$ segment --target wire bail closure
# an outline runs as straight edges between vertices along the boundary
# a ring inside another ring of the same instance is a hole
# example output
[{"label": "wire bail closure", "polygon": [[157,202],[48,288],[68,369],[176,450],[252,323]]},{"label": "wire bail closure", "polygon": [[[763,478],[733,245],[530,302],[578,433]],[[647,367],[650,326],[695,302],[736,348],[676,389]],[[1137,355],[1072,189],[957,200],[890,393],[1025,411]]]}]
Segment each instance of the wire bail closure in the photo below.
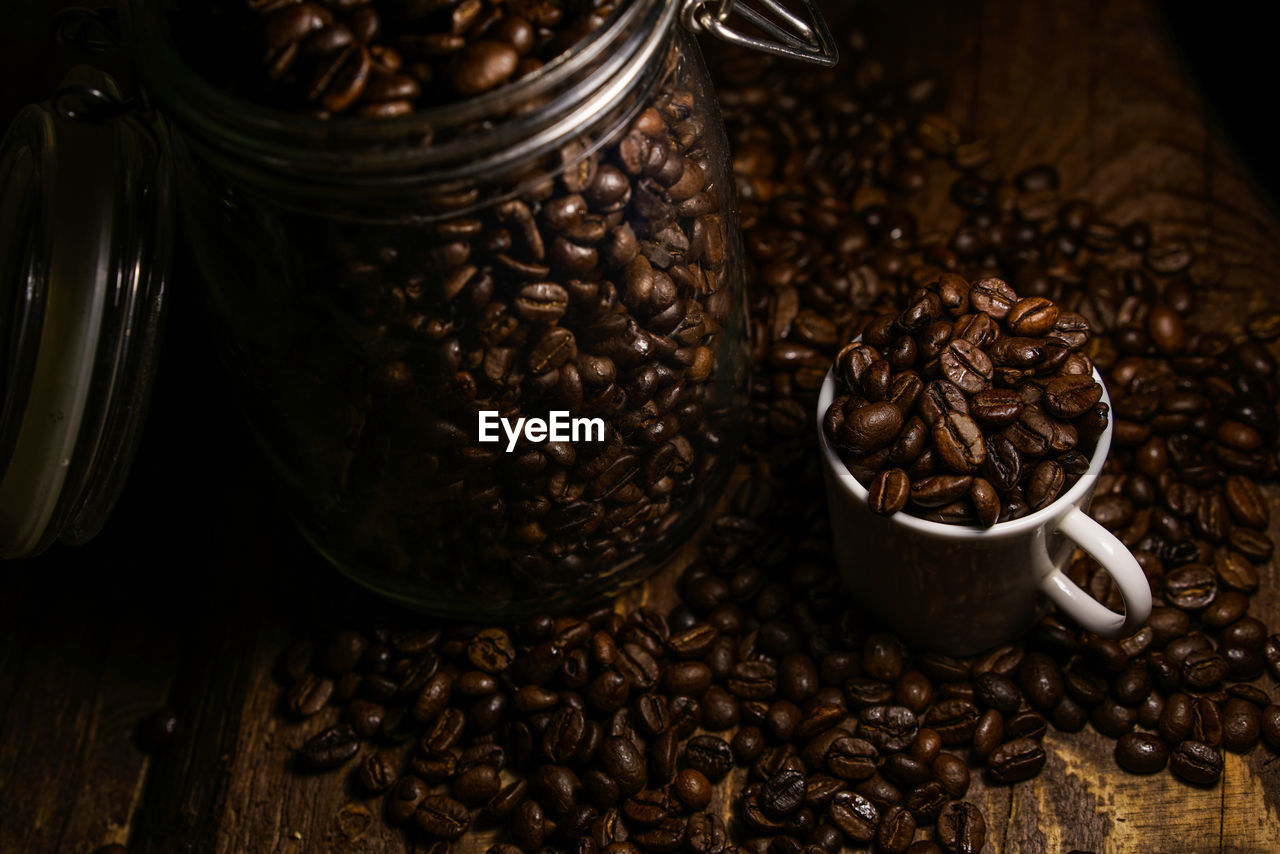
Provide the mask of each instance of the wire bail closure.
[{"label": "wire bail closure", "polygon": [[[695,33],[705,31],[725,41],[759,51],[828,67],[834,66],[838,60],[838,51],[825,20],[813,0],[800,0],[808,16],[807,21],[788,10],[779,0],[754,0],[764,11],[757,9],[750,0],[718,0],[718,8],[713,12],[710,8],[717,0],[685,0],[682,10],[682,20],[686,28]],[[745,20],[773,40],[746,34],[731,27],[727,22],[735,10]]]},{"label": "wire bail closure", "polygon": [[56,43],[61,46],[74,48],[88,54],[102,55],[123,44],[123,37],[118,24],[118,17],[115,10],[109,7],[94,8],[77,6],[60,10],[56,15],[54,31]]}]

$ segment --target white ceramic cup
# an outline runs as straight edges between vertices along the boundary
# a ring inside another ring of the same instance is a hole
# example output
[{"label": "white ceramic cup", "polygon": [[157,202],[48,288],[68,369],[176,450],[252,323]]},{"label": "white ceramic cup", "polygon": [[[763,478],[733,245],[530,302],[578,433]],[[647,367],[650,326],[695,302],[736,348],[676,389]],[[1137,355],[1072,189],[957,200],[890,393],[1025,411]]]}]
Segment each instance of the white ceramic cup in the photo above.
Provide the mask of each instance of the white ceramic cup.
[{"label": "white ceramic cup", "polygon": [[[916,645],[953,654],[972,654],[1006,643],[1028,630],[1037,618],[1038,593],[1042,593],[1086,629],[1108,637],[1125,637],[1141,628],[1151,611],[1151,594],[1146,576],[1124,545],[1085,513],[1109,449],[1112,433],[1111,421],[1097,442],[1088,470],[1052,504],[1023,518],[999,523],[988,529],[928,521],[902,512],[886,517],[869,509],[867,489],[850,473],[822,431],[825,413],[837,395],[835,375],[829,371],[820,392],[817,420],[823,472],[839,568],[859,608],[876,617]],[[1092,556],[1109,572],[1124,599],[1124,615],[1104,607],[1066,577],[1063,570],[1077,546]],[[1103,401],[1110,404],[1104,385]],[[1103,383],[1095,368],[1094,379]]]}]

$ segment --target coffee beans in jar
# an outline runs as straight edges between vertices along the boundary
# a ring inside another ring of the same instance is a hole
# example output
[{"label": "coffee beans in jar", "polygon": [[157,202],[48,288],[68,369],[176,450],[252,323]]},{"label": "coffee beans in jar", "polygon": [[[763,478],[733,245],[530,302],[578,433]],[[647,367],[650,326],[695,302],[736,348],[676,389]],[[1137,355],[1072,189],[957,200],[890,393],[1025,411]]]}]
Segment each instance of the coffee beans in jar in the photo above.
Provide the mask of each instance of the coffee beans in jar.
[{"label": "coffee beans in jar", "polygon": [[[745,402],[745,319],[737,221],[724,134],[697,45],[674,24],[675,5],[648,1],[625,4],[462,4],[478,17],[450,22],[394,4],[269,4],[242,17],[230,55],[252,58],[195,76],[173,43],[160,38],[152,60],[180,63],[159,95],[179,120],[183,193],[197,265],[208,280],[211,307],[255,433],[293,493],[293,513],[307,537],[340,568],[364,584],[418,607],[448,616],[505,617],[589,602],[658,564],[693,531],[732,469]],[[374,118],[393,91],[407,116]],[[380,57],[357,94],[347,97],[368,57]],[[539,72],[534,58],[561,57]]]},{"label": "coffee beans in jar", "polygon": [[176,32],[187,60],[208,78],[249,100],[322,117],[349,115],[383,120],[433,106],[471,99],[536,72],[603,25],[619,4],[603,0],[503,3],[492,0],[458,3],[415,3],[392,0],[321,2],[314,0],[224,0],[208,3],[179,2],[173,4]]},{"label": "coffee beans in jar", "polygon": [[987,276],[972,282],[955,273],[946,273],[911,294],[903,311],[878,316],[867,324],[861,336],[838,352],[833,369],[841,391],[825,414],[823,428],[828,441],[842,452],[847,467],[867,488],[872,511],[888,515],[904,510],[933,521],[989,526],[1048,507],[1083,474],[1111,415],[1085,347],[1090,337],[1089,321],[1043,297],[1021,297],[1002,279]]}]

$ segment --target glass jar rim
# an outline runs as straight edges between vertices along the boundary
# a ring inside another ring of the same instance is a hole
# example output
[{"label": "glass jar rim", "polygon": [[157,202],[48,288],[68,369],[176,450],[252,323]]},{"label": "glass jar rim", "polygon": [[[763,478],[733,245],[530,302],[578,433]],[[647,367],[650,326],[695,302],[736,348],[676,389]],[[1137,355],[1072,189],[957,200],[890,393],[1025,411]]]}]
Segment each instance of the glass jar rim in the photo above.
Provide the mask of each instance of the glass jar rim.
[{"label": "glass jar rim", "polygon": [[[173,0],[131,0],[129,26],[143,85],[169,116],[197,132],[197,140],[279,171],[298,171],[327,175],[381,173],[415,167],[445,166],[462,156],[508,149],[562,119],[620,75],[635,77],[678,18],[681,0],[636,0],[623,4],[598,28],[534,72],[476,97],[388,118],[341,116],[323,118],[260,105],[210,82],[183,59],[165,18]],[[488,120],[496,120],[481,131],[441,145],[420,142],[435,130]],[[570,87],[555,109],[511,113],[513,107],[552,95],[566,85]],[[603,73],[592,72],[592,63],[599,59]]]}]

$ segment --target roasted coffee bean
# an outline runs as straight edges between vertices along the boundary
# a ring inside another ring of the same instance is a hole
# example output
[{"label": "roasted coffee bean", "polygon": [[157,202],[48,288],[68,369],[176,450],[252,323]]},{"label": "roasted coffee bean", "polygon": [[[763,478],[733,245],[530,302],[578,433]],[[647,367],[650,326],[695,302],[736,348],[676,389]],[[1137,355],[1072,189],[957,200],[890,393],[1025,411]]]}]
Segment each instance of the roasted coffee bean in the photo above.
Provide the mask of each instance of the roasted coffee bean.
[{"label": "roasted coffee bean", "polygon": [[597,756],[602,768],[617,784],[623,795],[631,795],[643,788],[647,780],[647,768],[642,756],[629,739],[618,737],[610,737],[603,740]]},{"label": "roasted coffee bean", "polygon": [[1124,705],[1135,706],[1140,704],[1152,691],[1152,679],[1145,668],[1135,666],[1126,670],[1114,678],[1111,685],[1111,695],[1115,701]]},{"label": "roasted coffee bean", "polygon": [[761,808],[774,819],[782,819],[799,809],[806,795],[806,780],[804,774],[797,770],[785,767],[765,781],[759,796]]},{"label": "roasted coffee bean", "polygon": [[970,415],[981,423],[994,427],[1006,426],[1017,421],[1024,407],[1023,401],[1018,393],[1011,389],[989,388],[978,391],[971,399],[969,405]]},{"label": "roasted coffee bean", "polygon": [[919,399],[920,414],[928,427],[933,428],[950,413],[969,414],[969,405],[966,397],[960,388],[947,380],[934,380],[926,385]]},{"label": "roasted coffee bean", "polygon": [[728,835],[723,820],[714,813],[698,813],[689,817],[686,825],[685,838],[686,844],[694,854],[716,854],[723,851],[728,841]]},{"label": "roasted coffee bean", "polygon": [[1264,533],[1247,527],[1233,526],[1230,530],[1228,537],[1229,546],[1249,559],[1260,563],[1269,560],[1274,550],[1274,542]]},{"label": "roasted coffee bean", "polygon": [[836,438],[839,445],[856,454],[868,454],[888,446],[898,434],[903,425],[902,414],[894,405],[886,402],[879,402],[864,405],[847,414]]},{"label": "roasted coffee bean", "polygon": [[907,749],[917,733],[918,727],[916,716],[910,709],[900,706],[875,706],[863,710],[859,717],[859,735],[883,751],[902,751]]},{"label": "roasted coffee bean", "polygon": [[1227,750],[1238,753],[1248,752],[1258,743],[1262,730],[1262,717],[1258,706],[1244,699],[1233,697],[1227,700],[1223,708],[1222,744]]},{"label": "roasted coffee bean", "polygon": [[790,741],[803,713],[799,707],[787,700],[779,700],[771,703],[765,718],[765,731],[776,741]]},{"label": "roasted coffee bean", "polygon": [[[748,765],[756,760],[765,747],[764,733],[756,726],[743,726],[734,733],[730,745],[734,758],[741,764]],[[874,760],[872,766],[874,771]]]},{"label": "roasted coffee bean", "polygon": [[1202,622],[1213,628],[1222,628],[1238,620],[1243,617],[1248,606],[1248,597],[1242,593],[1231,591],[1227,591],[1219,594],[1213,603],[1202,612],[1200,616]]},{"label": "roasted coffee bean", "polygon": [[1009,678],[997,673],[986,673],[977,677],[974,681],[975,699],[984,706],[993,708],[1001,712],[1010,713],[1016,711],[1022,702],[1022,695],[1017,685]]},{"label": "roasted coffee bean", "polygon": [[998,435],[987,441],[987,457],[981,473],[1001,492],[1010,493],[1016,488],[1022,477],[1023,460],[1020,451],[1007,436]]},{"label": "roasted coffee bean", "polygon": [[359,738],[351,727],[343,723],[323,730],[308,740],[298,752],[297,758],[301,767],[313,770],[325,770],[342,765],[356,755],[359,750]]},{"label": "roasted coffee bean", "polygon": [[1088,375],[1068,375],[1054,378],[1045,386],[1044,407],[1048,413],[1058,418],[1071,419],[1080,417],[1101,401],[1102,387]]},{"label": "roasted coffee bean", "polygon": [[546,836],[545,818],[541,806],[536,800],[529,799],[520,803],[513,811],[508,825],[513,841],[522,848],[529,850],[539,848]]},{"label": "roasted coffee bean", "polygon": [[929,766],[906,753],[896,753],[887,758],[882,769],[884,776],[891,782],[905,790],[910,788],[929,779],[930,775]]},{"label": "roasted coffee bean", "polygon": [[1035,337],[1047,334],[1055,327],[1060,315],[1060,309],[1050,300],[1043,297],[1029,297],[1018,300],[1009,310],[1004,321],[1014,335]]},{"label": "roasted coffee bean", "polygon": [[1089,716],[1085,708],[1068,696],[1051,711],[1050,718],[1054,726],[1059,730],[1065,732],[1078,732],[1089,722]]},{"label": "roasted coffee bean", "polygon": [[916,821],[909,809],[899,805],[895,805],[886,810],[881,817],[876,836],[877,844],[886,852],[904,852],[911,845],[916,829]]},{"label": "roasted coffee bean", "polygon": [[909,755],[913,758],[928,765],[932,764],[941,751],[942,743],[940,735],[936,731],[926,727],[919,730],[909,749]]},{"label": "roasted coffee bean", "polygon": [[471,807],[483,806],[497,796],[501,788],[501,784],[497,769],[491,765],[481,764],[473,767],[460,774],[452,783],[452,794],[457,800]]},{"label": "roasted coffee bean", "polygon": [[1064,687],[1061,671],[1053,660],[1043,653],[1028,653],[1023,659],[1019,667],[1019,680],[1022,690],[1028,701],[1034,708],[1045,710],[1053,708],[1063,697]]},{"label": "roasted coffee bean", "polygon": [[727,684],[729,691],[741,699],[764,699],[772,696],[777,688],[777,680],[776,667],[770,663],[762,661],[743,661],[734,665],[729,674]]},{"label": "roasted coffee bean", "polygon": [[1195,690],[1207,690],[1220,684],[1228,676],[1228,665],[1221,655],[1211,650],[1201,650],[1189,654],[1183,661],[1181,667],[1181,681]]},{"label": "roasted coffee bean", "polygon": [[519,57],[517,50],[508,43],[489,40],[479,40],[469,45],[463,50],[450,81],[455,90],[463,95],[475,95],[492,89],[511,78],[516,73]]},{"label": "roasted coffee bean", "polygon": [[429,789],[423,781],[415,777],[406,775],[400,778],[387,798],[387,812],[389,820],[394,824],[400,824],[406,821],[414,814],[422,800],[427,796]]},{"label": "roasted coffee bean", "polygon": [[1280,680],[1280,634],[1271,634],[1265,641],[1263,647],[1263,655],[1268,669],[1274,679]]},{"label": "roasted coffee bean", "polygon": [[711,781],[717,781],[723,778],[733,766],[733,752],[726,741],[718,737],[709,735],[699,735],[689,739],[684,749],[683,760],[687,766],[700,772]]},{"label": "roasted coffee bean", "polygon": [[1026,489],[1027,502],[1033,510],[1039,510],[1047,506],[1057,499],[1066,485],[1066,472],[1057,460],[1043,460],[1034,467],[1030,474]]},{"label": "roasted coffee bean", "polygon": [[828,815],[831,821],[844,835],[853,844],[867,844],[875,838],[878,824],[880,820],[880,812],[870,800],[854,792],[844,791],[836,794],[828,808]]},{"label": "roasted coffee bean", "polygon": [[523,318],[527,320],[546,323],[554,322],[563,316],[569,305],[569,294],[563,287],[553,282],[543,282],[528,285],[521,289],[514,302],[515,311]]},{"label": "roasted coffee bean", "polygon": [[973,308],[998,320],[1006,320],[1013,307],[1017,302],[1017,295],[1009,285],[1000,279],[992,278],[984,278],[972,283],[969,293],[969,301]]},{"label": "roasted coffee bean", "polygon": [[1043,739],[1047,726],[1044,717],[1033,711],[1025,711],[1008,717],[1005,722],[1005,735],[1006,739],[1024,738]]},{"label": "roasted coffee bean", "polygon": [[955,472],[970,473],[977,471],[985,461],[987,453],[985,440],[976,422],[966,414],[951,412],[938,420],[933,429],[932,436],[942,462]]},{"label": "roasted coffee bean", "polygon": [[1168,762],[1169,752],[1162,739],[1148,733],[1130,732],[1122,736],[1117,740],[1114,753],[1117,763],[1126,770],[1136,774],[1151,774],[1163,769]]},{"label": "roasted coffee bean", "polygon": [[487,673],[498,673],[506,670],[515,658],[515,650],[506,631],[496,628],[480,630],[471,640],[467,648],[467,657],[471,664],[478,669]]},{"label": "roasted coffee bean", "polygon": [[1135,709],[1117,703],[1109,697],[1091,709],[1089,717],[1090,721],[1096,730],[1103,734],[1116,739],[1136,726],[1137,714]]},{"label": "roasted coffee bean", "polygon": [[1222,773],[1224,765],[1222,757],[1216,750],[1203,743],[1196,741],[1183,741],[1173,750],[1169,763],[1171,769],[1176,776],[1194,785],[1207,786],[1216,783]]},{"label": "roasted coffee bean", "polygon": [[972,803],[963,801],[953,801],[944,808],[937,821],[937,839],[942,848],[952,854],[976,854],[984,849],[986,828],[985,821],[980,809]]},{"label": "roasted coffee bean", "polygon": [[959,698],[940,700],[925,714],[924,724],[938,733],[944,745],[953,746],[963,744],[971,739],[980,716],[978,708],[970,701]]},{"label": "roasted coffee bean", "polygon": [[952,383],[968,394],[978,394],[989,386],[993,371],[993,366],[989,357],[971,342],[964,339],[954,339],[938,355],[943,375]]},{"label": "roasted coffee bean", "polygon": [[932,703],[934,699],[934,690],[932,685],[924,675],[915,670],[904,673],[895,686],[894,697],[898,704],[905,706],[910,709],[918,715],[924,712]]},{"label": "roasted coffee bean", "polygon": [[876,773],[879,751],[874,744],[865,739],[846,736],[834,741],[826,753],[825,758],[826,768],[828,772],[842,779],[857,782],[870,778]]},{"label": "roasted coffee bean", "polygon": [[1280,706],[1271,703],[1262,711],[1261,724],[1261,733],[1263,737],[1273,748],[1280,747]]},{"label": "roasted coffee bean", "polygon": [[1181,609],[1191,611],[1203,609],[1213,602],[1218,592],[1218,584],[1213,572],[1201,564],[1191,563],[1165,574],[1165,597],[1169,604]]},{"label": "roasted coffee bean", "polygon": [[1004,740],[1004,722],[1002,717],[996,709],[990,708],[979,718],[972,737],[972,753],[974,760],[985,761]]},{"label": "roasted coffee bean", "polygon": [[901,642],[891,635],[881,632],[876,632],[868,635],[863,645],[862,667],[865,674],[871,678],[887,682],[895,680],[900,676],[903,666],[904,652]]},{"label": "roasted coffee bean", "polygon": [[396,783],[398,776],[398,764],[393,755],[384,751],[376,751],[368,754],[363,759],[357,776],[357,780],[363,788],[372,793],[381,793],[386,791]]},{"label": "roasted coffee bean", "polygon": [[931,769],[935,778],[953,798],[962,798],[968,789],[971,779],[968,767],[963,761],[953,754],[944,752],[939,754],[932,764]]},{"label": "roasted coffee bean", "polygon": [[1019,738],[1002,745],[993,752],[987,761],[987,767],[993,780],[1000,783],[1011,783],[1027,779],[1039,773],[1046,761],[1046,754],[1039,742],[1029,738]]},{"label": "roasted coffee bean", "polygon": [[676,795],[682,803],[691,810],[703,810],[709,805],[712,795],[712,789],[710,781],[700,772],[691,768],[685,768],[680,771],[676,778],[674,787]]},{"label": "roasted coffee bean", "polygon": [[1265,529],[1269,522],[1269,506],[1255,481],[1241,475],[1232,475],[1226,480],[1224,496],[1231,514],[1240,524],[1257,529]]},{"label": "roasted coffee bean", "polygon": [[1219,552],[1215,559],[1214,566],[1220,584],[1227,589],[1247,593],[1251,593],[1257,589],[1259,582],[1258,572],[1250,561],[1242,555],[1230,550],[1224,550]]},{"label": "roasted coffee bean", "polygon": [[334,684],[332,680],[308,673],[301,676],[290,688],[285,701],[291,712],[299,716],[308,717],[318,713],[328,702],[334,691]]},{"label": "roasted coffee bean", "polygon": [[1167,700],[1158,725],[1159,731],[1166,742],[1175,744],[1189,737],[1195,725],[1195,700],[1187,694],[1179,693],[1173,695]]},{"label": "roasted coffee bean", "polygon": [[1223,629],[1221,637],[1224,646],[1251,649],[1261,648],[1266,642],[1266,626],[1258,620],[1248,617],[1244,617],[1230,624]]},{"label": "roasted coffee bean", "polygon": [[935,822],[950,798],[946,791],[939,782],[929,780],[919,784],[910,789],[906,794],[903,805],[912,812],[919,824],[927,825]]},{"label": "roasted coffee bean", "polygon": [[910,500],[923,507],[940,507],[959,500],[972,490],[973,478],[968,475],[958,475],[940,474],[919,479],[911,484]]},{"label": "roasted coffee bean", "polygon": [[855,787],[855,791],[867,798],[882,812],[893,806],[901,804],[903,797],[901,791],[879,774],[872,777],[860,783]]},{"label": "roasted coffee bean", "polygon": [[873,512],[883,515],[891,515],[903,509],[910,497],[911,485],[906,472],[898,467],[880,472],[873,481],[868,490],[868,504]]}]

